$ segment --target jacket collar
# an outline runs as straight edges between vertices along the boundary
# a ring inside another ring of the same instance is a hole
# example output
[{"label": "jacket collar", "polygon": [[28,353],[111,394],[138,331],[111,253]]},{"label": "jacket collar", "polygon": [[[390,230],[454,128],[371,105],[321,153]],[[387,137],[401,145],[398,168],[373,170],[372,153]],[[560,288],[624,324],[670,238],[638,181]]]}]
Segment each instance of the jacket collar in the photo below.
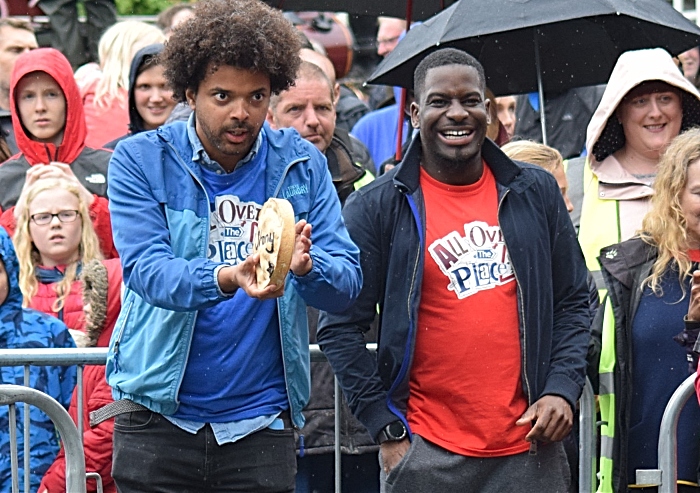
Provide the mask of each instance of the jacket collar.
[{"label": "jacket collar", "polygon": [[636,271],[636,267],[651,261],[655,259],[657,255],[657,249],[637,236],[630,239],[624,242],[608,246],[601,250],[598,260],[602,267],[614,278],[627,288],[631,289],[635,281]]},{"label": "jacket collar", "polygon": [[[515,187],[515,180],[521,173],[521,168],[505,155],[494,142],[487,138],[485,138],[482,148],[482,157],[493,173],[497,183],[502,186]],[[419,186],[420,178],[420,166],[422,151],[422,146],[420,134],[416,134],[408,148],[404,157],[394,177],[394,183],[400,188],[409,193],[415,192]],[[522,184],[526,185],[530,182]]]}]

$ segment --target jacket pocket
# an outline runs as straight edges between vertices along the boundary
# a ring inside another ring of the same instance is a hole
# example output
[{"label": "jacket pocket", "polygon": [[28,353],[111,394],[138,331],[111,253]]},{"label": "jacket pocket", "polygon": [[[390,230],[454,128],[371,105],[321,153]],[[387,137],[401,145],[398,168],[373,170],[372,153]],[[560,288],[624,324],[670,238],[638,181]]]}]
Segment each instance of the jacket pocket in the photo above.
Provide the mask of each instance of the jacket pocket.
[{"label": "jacket pocket", "polygon": [[130,312],[133,306],[133,299],[132,297],[124,307],[123,307],[117,322],[116,333],[113,346],[113,357],[115,372],[120,372],[119,356],[120,346],[123,338],[129,317]]}]

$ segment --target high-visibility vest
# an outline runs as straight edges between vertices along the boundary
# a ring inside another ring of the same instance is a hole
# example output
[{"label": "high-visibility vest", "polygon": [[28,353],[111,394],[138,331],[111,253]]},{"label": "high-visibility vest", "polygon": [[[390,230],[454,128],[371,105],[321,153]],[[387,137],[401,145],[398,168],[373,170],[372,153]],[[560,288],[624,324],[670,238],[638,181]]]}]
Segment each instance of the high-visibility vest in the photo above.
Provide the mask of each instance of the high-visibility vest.
[{"label": "high-visibility vest", "polygon": [[593,273],[599,272],[600,268],[597,259],[602,248],[622,241],[619,220],[619,202],[614,199],[607,199],[600,194],[598,178],[592,172],[587,164],[584,168],[584,192],[581,215],[581,220],[578,238],[586,261],[587,268]]}]

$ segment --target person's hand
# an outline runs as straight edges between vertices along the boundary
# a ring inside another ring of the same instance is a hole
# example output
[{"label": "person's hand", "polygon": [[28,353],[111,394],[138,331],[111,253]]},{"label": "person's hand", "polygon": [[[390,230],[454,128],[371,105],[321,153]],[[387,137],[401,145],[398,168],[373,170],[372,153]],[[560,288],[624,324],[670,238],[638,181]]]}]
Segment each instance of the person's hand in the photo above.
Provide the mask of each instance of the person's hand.
[{"label": "person's hand", "polygon": [[410,442],[408,438],[404,438],[403,440],[397,441],[385,441],[380,445],[382,462],[384,472],[387,476],[407,453],[410,447]]},{"label": "person's hand", "polygon": [[525,438],[526,440],[531,442],[536,440],[548,442],[559,441],[566,437],[572,428],[573,422],[573,412],[568,402],[560,396],[550,395],[545,395],[530,406],[522,416],[516,421],[516,425],[521,426],[534,423],[532,428]]},{"label": "person's hand", "polygon": [[75,175],[70,165],[60,162],[53,162],[48,165],[57,169],[62,173],[59,177],[67,180],[73,183],[78,188],[83,199],[88,207],[90,207],[94,201],[94,196],[82,184]]},{"label": "person's hand", "polygon": [[295,245],[290,266],[290,270],[297,276],[303,276],[311,271],[313,264],[310,254],[310,249],[312,244],[311,239],[312,226],[304,220],[302,220],[295,224]]},{"label": "person's hand", "polygon": [[686,319],[689,321],[700,321],[700,270],[695,270],[692,275],[692,280],[690,294],[690,299],[688,311]]},{"label": "person's hand", "polygon": [[254,254],[249,256],[240,264],[233,266],[224,267],[219,270],[217,279],[221,290],[227,293],[231,293],[240,288],[244,290],[246,294],[252,298],[263,300],[276,298],[281,296],[284,292],[284,283],[279,288],[275,285],[271,284],[262,289],[258,286],[255,268],[259,263],[259,254]]},{"label": "person's hand", "polygon": [[40,164],[34,165],[26,172],[24,184],[14,212],[15,218],[18,218],[21,214],[24,201],[24,197],[29,189],[39,180],[52,178],[57,179],[64,179],[75,184],[87,206],[90,207],[94,201],[94,196],[79,181],[68,164],[59,162],[54,162],[44,165]]}]

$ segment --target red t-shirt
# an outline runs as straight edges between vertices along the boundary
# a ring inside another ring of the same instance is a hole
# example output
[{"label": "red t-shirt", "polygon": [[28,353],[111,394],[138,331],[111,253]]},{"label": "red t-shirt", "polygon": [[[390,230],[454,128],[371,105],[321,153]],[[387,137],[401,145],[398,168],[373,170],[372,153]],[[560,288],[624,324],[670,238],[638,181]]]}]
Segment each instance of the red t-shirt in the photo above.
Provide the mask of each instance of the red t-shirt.
[{"label": "red t-shirt", "polygon": [[436,181],[421,169],[421,183],[426,209],[426,251],[414,357],[410,377],[410,391],[407,416],[412,431],[431,442],[460,455],[482,457],[511,455],[527,451],[530,444],[523,439],[531,427],[514,425],[528,407],[521,383],[521,350],[515,277],[498,222],[498,199],[495,179],[488,167],[484,165],[484,173],[478,182],[465,186],[450,186]]}]

